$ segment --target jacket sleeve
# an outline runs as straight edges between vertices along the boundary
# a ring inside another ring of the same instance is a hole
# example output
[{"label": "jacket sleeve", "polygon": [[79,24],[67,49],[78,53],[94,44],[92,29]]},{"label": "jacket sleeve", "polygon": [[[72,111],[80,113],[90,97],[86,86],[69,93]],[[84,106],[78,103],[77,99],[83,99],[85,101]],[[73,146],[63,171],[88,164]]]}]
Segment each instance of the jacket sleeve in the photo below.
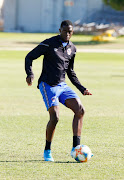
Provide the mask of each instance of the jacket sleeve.
[{"label": "jacket sleeve", "polygon": [[42,55],[46,55],[44,54],[47,53],[49,47],[49,43],[48,40],[46,40],[42,42],[36,47],[31,51],[29,52],[25,58],[25,69],[27,76],[27,77],[32,76],[33,78],[34,75],[32,69],[32,64],[33,60],[37,59],[38,58]]},{"label": "jacket sleeve", "polygon": [[74,63],[75,53],[74,55],[70,61],[69,66],[67,72],[67,74],[69,78],[73,85],[75,85],[79,91],[83,94],[86,89],[84,86],[82,86],[76,75],[76,73],[74,71]]}]

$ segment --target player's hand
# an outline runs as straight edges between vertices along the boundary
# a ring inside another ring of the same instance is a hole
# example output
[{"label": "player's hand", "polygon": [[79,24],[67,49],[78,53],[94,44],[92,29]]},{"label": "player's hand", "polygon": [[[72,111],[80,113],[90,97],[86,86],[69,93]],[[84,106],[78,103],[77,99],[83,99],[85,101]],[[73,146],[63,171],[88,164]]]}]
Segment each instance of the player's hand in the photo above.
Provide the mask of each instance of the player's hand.
[{"label": "player's hand", "polygon": [[86,89],[83,94],[84,95],[92,95],[92,93],[89,93],[91,92],[87,89]]},{"label": "player's hand", "polygon": [[35,77],[28,77],[27,76],[26,81],[29,87],[30,86],[31,86],[33,82],[34,78]]}]

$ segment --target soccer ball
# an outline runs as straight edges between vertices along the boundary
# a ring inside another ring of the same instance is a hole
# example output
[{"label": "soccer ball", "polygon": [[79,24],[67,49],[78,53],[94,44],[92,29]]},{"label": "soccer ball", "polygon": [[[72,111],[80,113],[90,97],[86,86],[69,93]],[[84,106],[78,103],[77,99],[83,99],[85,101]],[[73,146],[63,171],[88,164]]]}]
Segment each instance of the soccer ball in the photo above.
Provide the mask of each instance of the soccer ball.
[{"label": "soccer ball", "polygon": [[79,145],[75,147],[72,153],[72,157],[78,162],[87,162],[93,155],[90,149],[87,145]]}]

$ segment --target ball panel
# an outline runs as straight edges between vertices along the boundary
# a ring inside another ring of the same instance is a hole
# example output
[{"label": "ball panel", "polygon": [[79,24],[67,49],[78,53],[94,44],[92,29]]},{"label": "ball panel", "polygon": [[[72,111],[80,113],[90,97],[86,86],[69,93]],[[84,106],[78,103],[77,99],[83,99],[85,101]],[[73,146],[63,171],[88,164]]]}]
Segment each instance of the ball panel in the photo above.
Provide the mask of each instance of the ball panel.
[{"label": "ball panel", "polygon": [[77,157],[74,159],[78,162],[80,162],[79,158]]},{"label": "ball panel", "polygon": [[76,156],[76,152],[75,149],[72,155],[72,156],[75,160]]},{"label": "ball panel", "polygon": [[80,161],[85,161],[86,157],[84,156],[86,155],[80,154],[79,153],[78,158]]},{"label": "ball panel", "polygon": [[78,162],[87,162],[92,156],[92,154],[90,148],[86,145],[79,145],[75,147],[73,154],[73,158]]}]

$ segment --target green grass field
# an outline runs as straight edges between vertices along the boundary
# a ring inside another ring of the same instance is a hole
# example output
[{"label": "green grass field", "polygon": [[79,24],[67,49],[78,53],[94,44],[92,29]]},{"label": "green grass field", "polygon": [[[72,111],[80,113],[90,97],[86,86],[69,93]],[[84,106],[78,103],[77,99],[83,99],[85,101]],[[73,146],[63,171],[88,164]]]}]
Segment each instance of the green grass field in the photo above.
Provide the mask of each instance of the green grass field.
[{"label": "green grass field", "polygon": [[32,87],[28,87],[25,81],[24,61],[27,51],[0,51],[0,120],[0,180],[40,180],[44,179],[67,180],[73,179],[74,180],[120,180],[124,179],[124,132],[123,128],[124,124],[124,54],[82,53],[77,53],[75,64],[75,71],[82,84],[92,92],[93,96],[83,96],[70,82],[66,77],[66,82],[77,92],[80,97],[82,102],[85,106],[86,112],[83,125],[81,143],[89,146],[93,152],[94,156],[88,163],[78,163],[70,157],[70,153],[72,145],[72,122],[73,114],[71,111],[60,104],[60,120],[57,126],[52,146],[53,155],[55,162],[53,163],[44,162],[42,157],[45,143],[45,129],[49,117],[39,91],[36,87],[37,85],[37,80],[41,72],[42,62],[42,58],[40,58],[33,63],[33,70],[35,74],[35,79]]}]

